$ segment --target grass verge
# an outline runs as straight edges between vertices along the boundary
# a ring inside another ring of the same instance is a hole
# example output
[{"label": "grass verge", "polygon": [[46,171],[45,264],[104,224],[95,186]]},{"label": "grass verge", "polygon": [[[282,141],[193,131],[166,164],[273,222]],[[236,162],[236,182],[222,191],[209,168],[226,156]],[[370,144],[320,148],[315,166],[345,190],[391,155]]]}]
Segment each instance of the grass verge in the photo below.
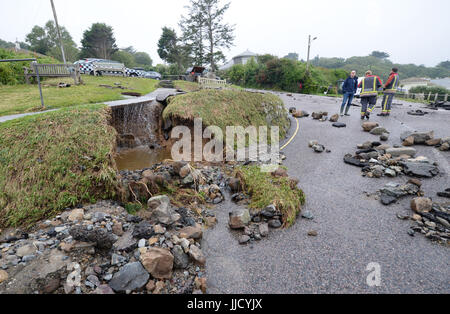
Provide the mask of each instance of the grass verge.
[{"label": "grass verge", "polygon": [[[99,103],[122,99],[121,92],[131,91],[146,94],[154,91],[157,87],[158,81],[142,78],[120,77],[97,77],[86,75],[82,77],[84,85],[73,85],[67,88],[60,88],[55,85],[62,82],[73,84],[73,80],[69,78],[50,79],[43,81],[43,95],[45,104],[48,109],[66,107],[78,105]],[[37,85],[25,85],[6,86],[0,86],[0,116],[10,115],[41,110],[41,106],[39,92]],[[115,88],[111,89],[99,86],[104,85],[115,86],[115,82],[128,89],[124,90]]]},{"label": "grass verge", "polygon": [[234,175],[241,180],[245,192],[251,196],[250,209],[261,210],[268,206],[273,204],[283,214],[283,223],[285,227],[291,226],[296,220],[297,216],[301,211],[301,207],[305,202],[305,197],[304,192],[297,187],[297,181],[283,177],[273,177],[270,173],[262,172],[259,166],[241,166],[236,170]]},{"label": "grass verge", "polygon": [[192,121],[196,118],[202,118],[204,126],[218,126],[225,135],[227,126],[241,126],[245,128],[249,126],[280,126],[280,138],[284,138],[290,123],[283,103],[279,97],[271,94],[264,94],[233,90],[201,90],[201,91],[190,93],[172,98],[169,103],[163,114],[163,119],[171,119],[174,121]]},{"label": "grass verge", "polygon": [[0,226],[4,227],[21,225],[28,226],[36,221],[54,216],[66,208],[86,202],[94,202],[98,199],[106,199],[115,196],[117,184],[112,156],[115,148],[116,132],[109,124],[110,110],[103,105],[88,105],[69,108],[15,120],[0,124]]}]

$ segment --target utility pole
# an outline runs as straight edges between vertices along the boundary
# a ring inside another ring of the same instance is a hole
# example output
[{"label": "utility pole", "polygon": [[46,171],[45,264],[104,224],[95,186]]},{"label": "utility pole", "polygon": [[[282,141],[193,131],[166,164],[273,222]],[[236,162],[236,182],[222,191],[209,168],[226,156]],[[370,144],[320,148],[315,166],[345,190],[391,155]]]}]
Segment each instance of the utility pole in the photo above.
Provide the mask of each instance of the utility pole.
[{"label": "utility pole", "polygon": [[63,43],[59,26],[56,12],[53,0],[50,0],[52,8],[55,21],[55,23],[59,40],[60,42],[60,46],[62,54],[62,56],[64,64],[66,64],[66,60]]},{"label": "utility pole", "polygon": [[306,72],[309,73],[310,56],[310,53],[312,41],[316,40],[318,38],[316,37],[311,40],[311,35],[309,35],[308,43],[308,47],[307,60]]}]

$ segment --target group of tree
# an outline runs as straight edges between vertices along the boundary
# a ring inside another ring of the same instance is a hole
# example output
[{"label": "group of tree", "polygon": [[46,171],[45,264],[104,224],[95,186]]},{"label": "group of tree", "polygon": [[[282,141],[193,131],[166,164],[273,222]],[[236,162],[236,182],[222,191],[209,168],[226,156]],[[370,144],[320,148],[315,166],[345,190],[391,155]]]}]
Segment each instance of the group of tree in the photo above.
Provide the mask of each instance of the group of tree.
[{"label": "group of tree", "polygon": [[403,79],[414,77],[424,77],[435,78],[450,77],[450,61],[446,61],[442,62],[435,67],[425,67],[424,65],[406,64],[400,64],[394,63],[389,60],[390,55],[385,52],[374,51],[368,56],[352,57],[347,59],[343,58],[321,58],[317,57],[311,61],[314,66],[332,69],[343,69],[347,71],[357,70],[358,76],[363,76],[367,70],[372,70],[373,73],[382,77],[387,78],[392,68],[395,67],[399,68],[400,77]]},{"label": "group of tree", "polygon": [[[64,26],[60,27],[62,40],[67,61],[73,62],[81,58],[91,58],[110,59],[124,63],[128,67],[140,67],[150,69],[153,62],[148,53],[136,51],[133,47],[121,49],[118,48],[114,34],[113,28],[103,23],[94,23],[90,28],[85,31],[81,42],[82,46],[79,50],[71,35]],[[44,27],[35,25],[32,30],[26,37],[26,46],[20,45],[24,48],[41,54],[50,56],[58,60],[62,60],[62,55],[59,38],[53,21],[48,21]],[[0,41],[0,45],[6,48],[13,48],[15,44]]]},{"label": "group of tree", "polygon": [[189,65],[202,66],[209,66],[213,72],[217,72],[219,63],[225,61],[225,57],[221,49],[229,49],[233,45],[234,39],[234,31],[235,27],[223,21],[225,13],[230,8],[230,3],[221,5],[219,0],[190,0],[190,5],[186,7],[188,11],[187,16],[182,16],[179,25],[181,31],[181,35],[177,35],[176,31],[172,28],[164,27],[158,45],[158,53],[161,59],[172,65],[176,65],[179,72],[183,72]]},{"label": "group of tree", "polygon": [[[57,30],[53,21],[48,21],[43,27],[36,25],[26,37],[26,43],[29,47],[23,47],[35,52],[45,55],[53,57],[58,60],[62,60],[62,55]],[[62,41],[66,57],[67,60],[73,62],[77,60],[79,53],[77,46],[72,37],[65,27],[60,27]]]},{"label": "group of tree", "polygon": [[306,70],[306,63],[290,58],[285,57],[281,59],[272,55],[266,54],[253,58],[244,65],[235,65],[228,70],[219,74],[233,83],[245,87],[271,89],[293,92],[312,93],[321,93],[328,90],[330,85],[336,87],[338,81],[346,78],[347,74],[345,70],[334,70],[321,68],[311,67],[308,74]]}]

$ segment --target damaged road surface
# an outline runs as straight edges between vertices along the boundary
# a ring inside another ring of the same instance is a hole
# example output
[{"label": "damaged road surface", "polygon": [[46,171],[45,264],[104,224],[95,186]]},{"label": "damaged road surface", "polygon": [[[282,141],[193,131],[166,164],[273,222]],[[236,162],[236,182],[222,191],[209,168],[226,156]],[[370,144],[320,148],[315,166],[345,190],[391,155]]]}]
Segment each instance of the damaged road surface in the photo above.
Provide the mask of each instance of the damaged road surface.
[{"label": "damaged road surface", "polygon": [[[398,219],[397,215],[412,216],[411,201],[418,195],[408,195],[419,189],[411,184],[403,196],[393,204],[385,206],[378,199],[366,196],[375,193],[388,184],[406,185],[411,178],[404,173],[394,177],[385,175],[380,178],[363,177],[361,169],[369,163],[347,157],[348,165],[342,161],[345,155],[355,151],[358,144],[378,141],[383,134],[375,135],[361,131],[360,108],[351,107],[351,117],[343,117],[338,121],[347,124],[346,128],[337,129],[330,123],[320,123],[307,116],[301,118],[299,133],[283,152],[287,158],[283,164],[289,168],[289,175],[300,180],[299,187],[306,193],[306,205],[302,207],[302,213],[310,213],[312,220],[300,217],[291,228],[278,230],[260,241],[243,246],[238,243],[239,235],[231,232],[228,226],[228,213],[237,209],[237,205],[228,200],[216,209],[218,226],[205,232],[204,250],[207,261],[208,293],[273,293],[277,294],[290,293],[450,293],[450,275],[449,270],[450,252],[448,246],[432,242],[424,236],[412,236],[407,233],[413,225],[411,221]],[[389,136],[383,136],[385,145],[402,147],[401,134],[405,132],[424,131],[433,131],[436,138],[450,137],[449,130],[450,112],[444,110],[434,111],[422,117],[408,115],[408,111],[421,109],[422,105],[403,102],[403,106],[396,106],[390,118],[373,116],[370,121],[376,122],[389,132]],[[448,198],[436,196],[450,187],[450,153],[427,146],[414,146],[417,156],[424,156],[438,165],[439,172],[430,178],[421,178],[423,194],[437,202],[448,202]],[[295,109],[299,112],[328,112],[330,116],[338,112],[342,99],[307,95],[296,95],[292,98],[280,93],[287,109]],[[371,262],[381,265],[382,282],[380,287],[367,286],[368,266]],[[313,139],[331,151],[327,154],[318,154],[308,145]],[[288,138],[295,132],[297,123],[293,120]],[[413,170],[406,164],[406,171]],[[374,112],[378,113],[381,109],[377,108]]]}]

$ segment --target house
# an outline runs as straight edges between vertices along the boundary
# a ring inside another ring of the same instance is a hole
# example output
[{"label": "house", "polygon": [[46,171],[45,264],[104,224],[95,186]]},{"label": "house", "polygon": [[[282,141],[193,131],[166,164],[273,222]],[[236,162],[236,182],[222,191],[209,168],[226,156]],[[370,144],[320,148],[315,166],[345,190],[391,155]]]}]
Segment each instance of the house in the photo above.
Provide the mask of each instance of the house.
[{"label": "house", "polygon": [[220,66],[220,70],[226,70],[230,68],[234,65],[235,65],[239,64],[244,65],[252,58],[256,58],[258,55],[248,50],[246,50],[246,51],[232,58],[232,60],[231,60],[221,67]]},{"label": "house", "polygon": [[419,86],[429,86],[433,85],[431,82],[431,80],[427,78],[422,78],[412,77],[414,78],[403,79],[401,80],[400,85],[401,89],[406,92],[410,90],[411,88]]}]

